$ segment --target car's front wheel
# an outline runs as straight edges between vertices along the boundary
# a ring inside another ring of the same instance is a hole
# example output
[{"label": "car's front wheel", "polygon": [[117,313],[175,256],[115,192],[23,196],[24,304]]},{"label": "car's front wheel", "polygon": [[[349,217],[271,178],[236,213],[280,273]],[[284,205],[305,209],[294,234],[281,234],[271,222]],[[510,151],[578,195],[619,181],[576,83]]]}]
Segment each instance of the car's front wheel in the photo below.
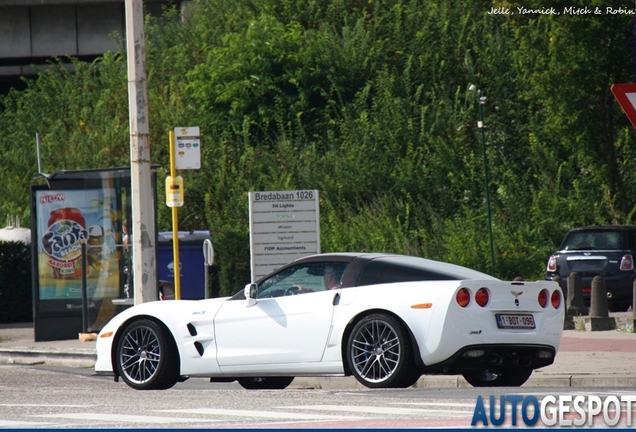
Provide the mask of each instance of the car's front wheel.
[{"label": "car's front wheel", "polygon": [[240,385],[244,388],[250,390],[261,390],[265,389],[274,390],[281,390],[287,388],[291,383],[294,379],[294,377],[249,377],[245,378],[241,378],[237,380]]},{"label": "car's front wheel", "polygon": [[148,390],[167,389],[173,387],[179,379],[180,364],[178,352],[173,338],[169,331],[162,325],[149,319],[141,319],[127,325],[117,343],[115,360],[118,374],[130,387],[140,390]]},{"label": "car's front wheel", "polygon": [[529,368],[517,368],[494,372],[488,369],[463,373],[463,376],[469,384],[475,387],[498,387],[505,386],[518,387],[524,384],[529,378],[533,372],[533,369]]},{"label": "car's front wheel", "polygon": [[346,350],[346,356],[349,368],[358,381],[369,388],[404,388],[413,385],[421,375],[414,363],[412,343],[403,325],[394,318],[385,314],[371,314],[361,319],[354,327],[348,339]]}]

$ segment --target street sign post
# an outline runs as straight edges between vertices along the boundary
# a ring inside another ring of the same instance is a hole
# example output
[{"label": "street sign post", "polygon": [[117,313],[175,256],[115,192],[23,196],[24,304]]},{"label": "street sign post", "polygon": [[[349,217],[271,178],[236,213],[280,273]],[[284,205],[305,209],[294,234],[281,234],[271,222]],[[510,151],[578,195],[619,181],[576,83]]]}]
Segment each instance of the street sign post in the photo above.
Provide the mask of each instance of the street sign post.
[{"label": "street sign post", "polygon": [[201,169],[200,142],[200,131],[198,126],[193,127],[174,127],[175,141],[175,164],[177,170],[192,169]]},{"label": "street sign post", "polygon": [[296,190],[288,191],[249,192],[251,269],[253,282],[282,266],[298,258],[308,255],[320,253],[319,208],[318,190]]},{"label": "street sign post", "polygon": [[[174,265],[180,269],[178,225],[178,207],[182,206],[184,202],[184,187],[183,178],[176,174],[177,169],[200,169],[201,167],[199,126],[193,127],[175,127],[174,130],[169,132],[170,168],[170,174],[166,179],[166,205],[172,208],[173,250]],[[174,279],[174,287],[175,299],[179,300],[181,296],[179,271],[176,271]]]},{"label": "street sign post", "polygon": [[636,83],[627,83],[625,84],[616,84],[611,86],[611,90],[617,100],[621,106],[634,128],[636,128]]}]

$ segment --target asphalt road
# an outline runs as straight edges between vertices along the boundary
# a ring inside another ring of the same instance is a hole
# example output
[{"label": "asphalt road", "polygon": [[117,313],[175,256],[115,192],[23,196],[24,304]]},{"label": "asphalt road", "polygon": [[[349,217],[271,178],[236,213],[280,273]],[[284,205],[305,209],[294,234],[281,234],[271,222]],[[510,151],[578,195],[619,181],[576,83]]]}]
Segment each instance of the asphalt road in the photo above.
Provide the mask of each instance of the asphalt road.
[{"label": "asphalt road", "polygon": [[540,400],[547,395],[598,395],[604,397],[636,394],[629,389],[526,388],[455,388],[433,389],[414,388],[401,390],[332,390],[296,388],[276,391],[247,391],[234,383],[212,384],[204,379],[191,379],[165,391],[134,391],[122,382],[116,384],[111,377],[95,376],[92,369],[44,366],[0,365],[0,428],[264,428],[416,428],[469,427],[474,416],[477,399],[481,395],[486,402],[490,396],[511,395],[533,396]]}]

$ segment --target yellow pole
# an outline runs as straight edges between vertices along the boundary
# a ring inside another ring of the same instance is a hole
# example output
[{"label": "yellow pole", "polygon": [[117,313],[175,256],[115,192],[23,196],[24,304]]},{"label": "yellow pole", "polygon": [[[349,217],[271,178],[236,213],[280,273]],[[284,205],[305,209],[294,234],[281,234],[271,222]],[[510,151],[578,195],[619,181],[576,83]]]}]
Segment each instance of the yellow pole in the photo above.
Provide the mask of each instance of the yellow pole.
[{"label": "yellow pole", "polygon": [[[180,270],[179,249],[178,226],[178,207],[174,206],[172,209],[172,221],[173,243],[174,280],[174,292],[175,300],[180,300]],[[175,155],[174,153],[175,141],[174,131],[171,130],[169,134],[170,148],[170,175],[173,179],[176,178]]]}]

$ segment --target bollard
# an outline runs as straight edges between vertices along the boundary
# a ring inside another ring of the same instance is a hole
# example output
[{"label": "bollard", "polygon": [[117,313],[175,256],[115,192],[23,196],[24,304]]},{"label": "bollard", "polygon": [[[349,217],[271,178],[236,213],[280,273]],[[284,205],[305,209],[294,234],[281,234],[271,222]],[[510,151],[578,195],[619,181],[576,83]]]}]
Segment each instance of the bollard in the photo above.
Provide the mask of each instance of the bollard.
[{"label": "bollard", "polygon": [[592,281],[591,288],[591,298],[589,316],[597,318],[604,318],[609,317],[607,301],[607,291],[605,282],[601,276],[595,276]]},{"label": "bollard", "polygon": [[567,283],[567,313],[573,316],[584,315],[588,315],[588,309],[584,303],[582,293],[582,280],[580,274],[577,272],[573,272],[568,276]]},{"label": "bollard", "polygon": [[591,294],[590,316],[585,318],[585,326],[587,331],[593,331],[614,330],[616,327],[616,323],[615,318],[610,318],[609,316],[607,304],[607,292],[605,282],[601,276],[595,276],[592,281]]},{"label": "bollard", "polygon": [[[563,330],[571,330],[575,329],[574,319],[570,314],[566,304],[564,317],[564,321]],[[567,300],[567,290],[563,280],[558,274],[551,280],[557,283],[561,289],[563,293],[563,297]]]},{"label": "bollard", "polygon": [[628,318],[626,321],[626,326],[625,330],[628,332],[632,333],[636,333],[636,307],[633,306],[635,306],[634,299],[636,299],[636,279],[633,283],[632,309],[632,318]]},{"label": "bollard", "polygon": [[634,280],[633,285],[632,305],[632,310],[633,318],[636,319],[636,302],[634,301],[636,298],[636,280]]}]

